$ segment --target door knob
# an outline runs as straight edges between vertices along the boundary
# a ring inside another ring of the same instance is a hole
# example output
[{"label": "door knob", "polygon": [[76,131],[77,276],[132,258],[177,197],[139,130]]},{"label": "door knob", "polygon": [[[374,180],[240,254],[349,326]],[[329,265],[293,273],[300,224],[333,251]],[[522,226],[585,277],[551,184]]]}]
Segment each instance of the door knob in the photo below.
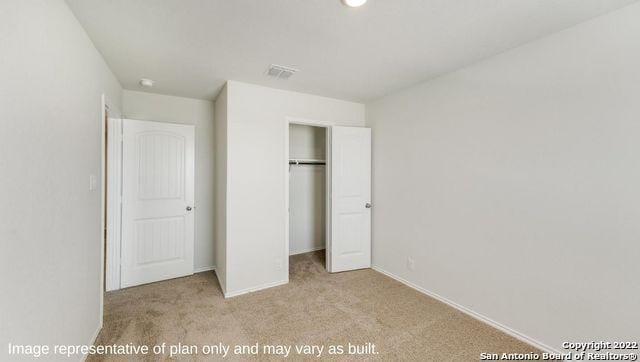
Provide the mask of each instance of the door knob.
[{"label": "door knob", "polygon": [[186,209],[187,211],[191,211],[192,209],[192,207],[191,206],[187,206]]},{"label": "door knob", "polygon": [[369,209],[372,207],[372,204],[370,203],[366,203],[365,206],[368,210]]}]

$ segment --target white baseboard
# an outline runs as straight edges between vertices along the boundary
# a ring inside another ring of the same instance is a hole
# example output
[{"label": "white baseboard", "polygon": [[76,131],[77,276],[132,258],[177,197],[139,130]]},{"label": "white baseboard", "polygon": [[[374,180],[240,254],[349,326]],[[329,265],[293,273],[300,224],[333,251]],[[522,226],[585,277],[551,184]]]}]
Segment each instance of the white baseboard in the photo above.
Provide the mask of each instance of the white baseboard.
[{"label": "white baseboard", "polygon": [[325,249],[327,248],[324,246],[318,246],[320,247],[311,248],[307,250],[297,251],[292,252],[294,253],[290,253],[290,256],[302,254],[313,252]]},{"label": "white baseboard", "polygon": [[276,281],[278,282],[269,283],[254,287],[248,288],[241,290],[237,291],[233,291],[224,293],[225,298],[229,298],[234,297],[253,292],[282,285],[286,284],[290,281],[287,279],[288,280]]},{"label": "white baseboard", "polygon": [[372,266],[373,269],[381,273],[426,295],[444,303],[470,316],[503,332],[517,339],[543,351],[544,352],[559,354],[560,352],[553,348],[509,327],[495,321],[483,315],[461,305],[437,294],[416,285],[406,280],[391,273],[376,266]]},{"label": "white baseboard", "polygon": [[[102,328],[102,322],[100,322],[96,330],[91,337],[90,340],[88,344],[88,346],[90,346],[94,345],[100,332]],[[81,361],[85,362],[89,355],[87,354],[83,354],[81,357],[80,361]]]},{"label": "white baseboard", "polygon": [[215,270],[215,266],[205,266],[207,267],[202,267],[194,268],[194,275],[195,273],[199,273]]},{"label": "white baseboard", "polygon": [[224,296],[226,292],[226,284],[222,282],[224,281],[222,280],[223,276],[220,273],[216,272],[215,274],[222,292],[223,296]]}]

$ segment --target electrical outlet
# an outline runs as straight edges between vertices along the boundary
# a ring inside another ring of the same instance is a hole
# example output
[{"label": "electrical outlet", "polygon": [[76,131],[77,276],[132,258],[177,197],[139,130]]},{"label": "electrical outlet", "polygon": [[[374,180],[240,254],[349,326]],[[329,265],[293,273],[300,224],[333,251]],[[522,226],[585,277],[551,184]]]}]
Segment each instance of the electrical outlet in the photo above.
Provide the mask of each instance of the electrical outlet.
[{"label": "electrical outlet", "polygon": [[281,271],[284,267],[283,259],[281,258],[276,258],[275,262],[276,270]]},{"label": "electrical outlet", "polygon": [[415,262],[411,257],[407,257],[406,264],[408,270],[410,271],[414,271],[415,269]]}]

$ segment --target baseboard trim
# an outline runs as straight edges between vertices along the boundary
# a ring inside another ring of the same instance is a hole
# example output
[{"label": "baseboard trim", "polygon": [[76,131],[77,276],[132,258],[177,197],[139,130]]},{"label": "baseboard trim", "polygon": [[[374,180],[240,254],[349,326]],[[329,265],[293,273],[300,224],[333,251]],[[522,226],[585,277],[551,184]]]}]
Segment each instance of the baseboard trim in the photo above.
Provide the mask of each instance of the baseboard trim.
[{"label": "baseboard trim", "polygon": [[288,280],[283,280],[271,283],[264,284],[259,286],[247,288],[242,290],[229,292],[225,292],[224,295],[225,298],[229,298],[236,297],[241,295],[258,291],[286,284],[290,281],[287,279]]},{"label": "baseboard trim", "polygon": [[393,279],[417,291],[446,304],[476,319],[497,329],[517,339],[545,352],[557,354],[562,353],[555,349],[528,336],[511,328],[506,326],[470,309],[448,299],[435,293],[418,286],[377,266],[372,266],[372,269]]},{"label": "baseboard trim", "polygon": [[215,270],[215,266],[208,266],[204,267],[194,268],[194,275],[195,273],[199,273]]},{"label": "baseboard trim", "polygon": [[313,252],[326,249],[326,246],[319,246],[321,247],[317,247],[302,251],[297,251],[293,253],[290,253],[290,256],[302,254]]},{"label": "baseboard trim", "polygon": [[[100,333],[103,326],[102,325],[102,321],[98,326],[96,330],[91,337],[89,342],[88,345],[89,346],[93,346],[95,343],[99,334]],[[83,354],[80,360],[81,361],[86,361],[86,360],[89,356],[88,352],[87,354]]]}]

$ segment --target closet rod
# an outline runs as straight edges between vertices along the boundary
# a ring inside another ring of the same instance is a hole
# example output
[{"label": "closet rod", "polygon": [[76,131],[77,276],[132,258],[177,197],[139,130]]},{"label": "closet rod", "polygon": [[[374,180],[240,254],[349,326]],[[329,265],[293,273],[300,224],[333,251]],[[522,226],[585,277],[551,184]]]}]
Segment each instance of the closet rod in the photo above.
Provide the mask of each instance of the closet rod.
[{"label": "closet rod", "polygon": [[324,161],[306,161],[290,160],[289,163],[289,165],[326,165],[326,162]]}]

